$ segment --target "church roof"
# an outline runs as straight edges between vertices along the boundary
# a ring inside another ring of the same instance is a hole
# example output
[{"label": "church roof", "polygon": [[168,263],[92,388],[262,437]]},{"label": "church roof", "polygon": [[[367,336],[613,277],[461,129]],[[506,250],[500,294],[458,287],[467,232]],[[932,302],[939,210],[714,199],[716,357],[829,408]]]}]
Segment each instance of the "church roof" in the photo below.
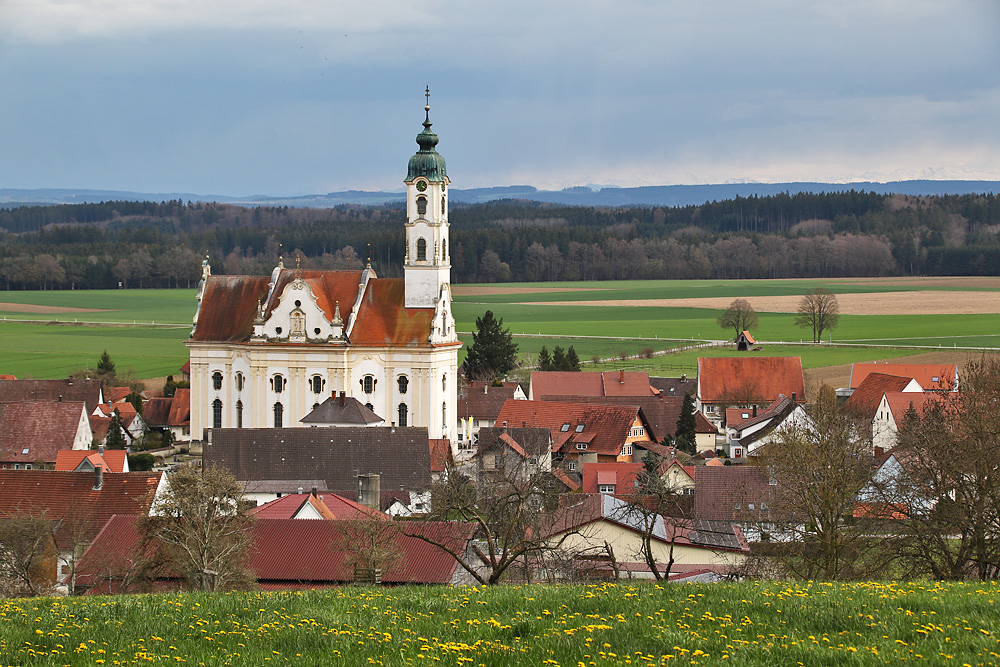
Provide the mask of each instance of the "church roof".
[{"label": "church roof", "polygon": [[[434,314],[434,308],[406,308],[404,304],[405,281],[401,278],[384,279],[372,278],[365,283],[362,271],[338,271],[302,270],[298,274],[311,290],[328,321],[332,321],[338,306],[352,345],[380,347],[385,346],[427,346]],[[206,281],[197,323],[191,340],[202,342],[248,342],[253,332],[253,326],[260,302],[266,319],[278,304],[280,295],[288,284],[296,279],[296,269],[280,269],[273,288],[269,289],[269,278],[265,276],[209,276]],[[356,314],[351,313],[361,289],[365,289]],[[356,322],[350,323],[351,316],[356,316]],[[301,343],[281,343],[295,346]]]}]

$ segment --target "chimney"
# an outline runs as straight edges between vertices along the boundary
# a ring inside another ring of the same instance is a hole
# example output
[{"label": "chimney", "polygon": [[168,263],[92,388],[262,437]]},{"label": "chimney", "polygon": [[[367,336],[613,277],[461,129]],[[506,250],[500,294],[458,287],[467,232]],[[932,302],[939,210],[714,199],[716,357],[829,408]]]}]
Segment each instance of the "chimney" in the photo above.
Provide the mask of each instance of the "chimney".
[{"label": "chimney", "polygon": [[752,408],[752,417],[756,417],[757,415],[757,406],[755,403]]},{"label": "chimney", "polygon": [[297,488],[297,494],[301,495],[304,491],[303,486],[302,488],[301,486]]},{"label": "chimney", "polygon": [[103,455],[104,451],[104,446],[103,444],[99,444],[97,450],[99,454]]},{"label": "chimney", "polygon": [[619,383],[624,385],[625,381],[625,372],[622,368],[619,373]]},{"label": "chimney", "polygon": [[688,380],[687,379],[686,373],[681,375],[680,380],[683,384],[684,383]]},{"label": "chimney", "polygon": [[63,396],[60,394],[58,397],[58,402],[61,403],[62,403],[63,399]]},{"label": "chimney", "polygon": [[103,484],[103,466],[99,465],[95,467],[95,477],[93,490],[101,491]]},{"label": "chimney", "polygon": [[318,497],[318,491],[317,487],[313,486],[311,489],[311,495],[314,497]]},{"label": "chimney", "polygon": [[380,474],[358,474],[358,502],[376,511],[380,510]]},{"label": "chimney", "polygon": [[794,391],[792,394],[792,400],[793,404],[797,404],[797,395]]},{"label": "chimney", "polygon": [[346,405],[346,392],[341,390],[340,395],[340,404],[342,407]]},{"label": "chimney", "polygon": [[483,387],[484,391],[484,394],[488,394],[489,383],[487,382],[485,382]]}]

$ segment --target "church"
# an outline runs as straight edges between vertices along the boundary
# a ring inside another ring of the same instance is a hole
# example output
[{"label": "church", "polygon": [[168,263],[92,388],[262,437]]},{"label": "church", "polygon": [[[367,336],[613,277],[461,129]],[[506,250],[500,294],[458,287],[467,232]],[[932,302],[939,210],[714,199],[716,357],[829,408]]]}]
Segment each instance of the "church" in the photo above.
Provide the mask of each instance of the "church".
[{"label": "church", "polygon": [[438,136],[431,130],[428,102],[423,129],[415,138],[420,149],[410,158],[406,180],[406,205],[404,278],[380,279],[371,267],[354,271],[322,271],[285,267],[280,259],[270,276],[212,276],[206,260],[192,332],[186,344],[190,351],[191,425],[193,439],[201,439],[207,428],[275,428],[304,426],[299,421],[330,396],[343,392],[359,401],[391,425],[427,427],[429,438],[455,440],[459,347],[451,305],[448,206],[448,178],[444,159],[437,151]]}]

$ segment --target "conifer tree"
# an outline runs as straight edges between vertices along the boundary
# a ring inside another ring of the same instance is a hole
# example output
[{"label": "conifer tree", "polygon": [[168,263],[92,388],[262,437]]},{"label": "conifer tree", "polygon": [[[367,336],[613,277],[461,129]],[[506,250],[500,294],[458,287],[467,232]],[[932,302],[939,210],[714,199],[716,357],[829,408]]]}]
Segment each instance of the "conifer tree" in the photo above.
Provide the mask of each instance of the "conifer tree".
[{"label": "conifer tree", "polygon": [[680,414],[677,421],[675,446],[679,449],[689,454],[696,454],[696,430],[695,407],[693,395],[687,392],[683,400]]},{"label": "conifer tree", "polygon": [[552,360],[546,346],[543,345],[538,356],[538,366],[540,371],[548,371],[552,370]]},{"label": "conifer tree", "polygon": [[580,371],[580,360],[573,346],[570,346],[567,351],[566,356],[566,363],[567,367],[566,370],[573,371]]},{"label": "conifer tree", "polygon": [[492,311],[488,310],[476,320],[476,330],[473,334],[473,342],[468,351],[465,363],[465,373],[469,380],[489,380],[500,379],[516,367],[517,344],[513,340],[513,336],[509,329],[503,328],[503,319],[494,317]]},{"label": "conifer tree", "polygon": [[559,371],[563,371],[567,370],[567,362],[565,353],[562,347],[556,346],[553,351],[552,360],[552,370]]},{"label": "conifer tree", "polygon": [[119,412],[116,408],[112,414],[109,425],[107,435],[105,441],[105,447],[108,449],[116,449],[120,450],[126,448],[126,441],[123,432],[123,426],[121,417]]}]

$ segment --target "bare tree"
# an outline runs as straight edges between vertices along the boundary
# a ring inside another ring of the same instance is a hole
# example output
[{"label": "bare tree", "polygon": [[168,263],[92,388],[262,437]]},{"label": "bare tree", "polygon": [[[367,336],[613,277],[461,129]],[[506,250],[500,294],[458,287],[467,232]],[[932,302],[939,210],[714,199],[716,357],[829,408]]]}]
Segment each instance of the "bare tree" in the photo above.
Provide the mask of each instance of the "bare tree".
[{"label": "bare tree", "polygon": [[820,342],[824,331],[830,330],[836,327],[839,321],[839,306],[837,298],[832,292],[823,288],[815,288],[806,293],[801,300],[798,307],[798,315],[795,320],[796,326],[812,330],[813,342]]},{"label": "bare tree", "polygon": [[26,511],[17,511],[0,516],[0,597],[26,597],[51,593],[54,588],[58,557],[53,536],[53,523],[43,514]]},{"label": "bare tree", "polygon": [[733,328],[735,332],[735,338],[738,338],[743,331],[757,328],[759,321],[758,316],[750,303],[745,299],[739,298],[732,301],[724,313],[717,318],[717,323],[722,329]]},{"label": "bare tree", "polygon": [[192,467],[181,468],[170,475],[168,490],[158,499],[150,516],[144,517],[139,525],[144,544],[154,548],[172,570],[186,577],[192,590],[218,591],[246,586],[254,579],[245,563],[251,537],[249,529],[252,519],[244,510],[242,487],[228,470],[215,466],[201,471]]},{"label": "bare tree", "polygon": [[348,556],[347,564],[353,568],[355,581],[376,584],[381,582],[382,573],[398,564],[404,557],[404,553],[399,544],[400,526],[387,515],[372,511],[372,514],[360,514],[354,518],[337,520],[337,526],[340,534],[331,545],[332,549],[345,552]]}]

